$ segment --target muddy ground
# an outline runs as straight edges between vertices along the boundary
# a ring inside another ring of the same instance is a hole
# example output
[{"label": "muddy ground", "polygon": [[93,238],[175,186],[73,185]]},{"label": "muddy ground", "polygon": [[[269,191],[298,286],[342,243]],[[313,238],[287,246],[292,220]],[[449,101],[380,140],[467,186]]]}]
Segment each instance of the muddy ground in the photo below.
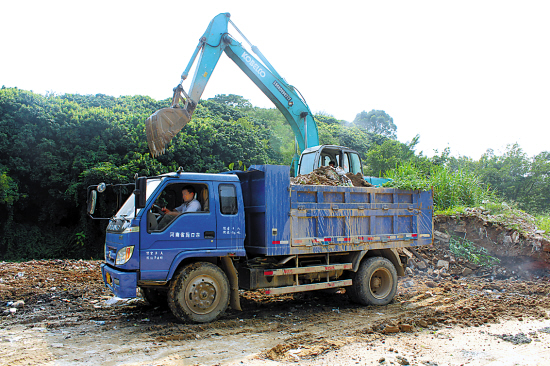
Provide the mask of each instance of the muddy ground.
[{"label": "muddy ground", "polygon": [[[457,332],[474,332],[474,340],[482,336],[512,351],[514,347],[548,347],[550,336],[544,329],[550,330],[550,285],[547,276],[535,276],[520,278],[493,279],[472,274],[464,277],[439,276],[416,270],[401,279],[395,301],[385,307],[363,307],[349,302],[343,290],[334,294],[317,292],[271,297],[252,292],[243,293],[243,312],[230,310],[218,321],[208,324],[180,324],[166,308],[149,306],[143,299],[117,302],[103,286],[98,261],[55,260],[0,264],[0,365],[64,365],[68,364],[139,365],[309,364],[387,364],[442,365],[453,364],[455,357],[441,351],[449,347]],[[508,333],[521,339],[520,328],[503,328],[507,322],[541,324],[522,331],[533,342],[517,345],[497,337]],[[527,353],[549,355],[547,348]],[[480,359],[468,354],[464,354],[471,359]],[[432,341],[421,341],[425,336]]]}]

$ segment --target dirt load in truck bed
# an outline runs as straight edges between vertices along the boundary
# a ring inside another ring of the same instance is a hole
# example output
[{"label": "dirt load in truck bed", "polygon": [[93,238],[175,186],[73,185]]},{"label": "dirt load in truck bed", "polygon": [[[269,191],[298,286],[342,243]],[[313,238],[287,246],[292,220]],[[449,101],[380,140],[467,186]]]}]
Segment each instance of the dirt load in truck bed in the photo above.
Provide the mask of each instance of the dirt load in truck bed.
[{"label": "dirt load in truck bed", "polygon": [[369,187],[373,186],[364,180],[363,176],[359,173],[355,174],[349,173],[345,173],[329,166],[323,166],[306,175],[301,175],[291,178],[291,184],[300,185],[316,185],[339,186]]}]

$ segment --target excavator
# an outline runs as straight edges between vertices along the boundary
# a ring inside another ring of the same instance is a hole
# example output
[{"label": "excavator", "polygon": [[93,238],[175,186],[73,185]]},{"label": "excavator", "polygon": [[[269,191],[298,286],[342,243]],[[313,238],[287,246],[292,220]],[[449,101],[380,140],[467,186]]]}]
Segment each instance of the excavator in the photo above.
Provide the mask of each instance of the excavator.
[{"label": "excavator", "polygon": [[[362,173],[361,161],[356,151],[335,145],[319,145],[318,129],[312,114],[305,100],[299,91],[285,81],[256,46],[252,45],[231,20],[229,13],[221,13],[212,20],[201,38],[186,68],[182,74],[180,83],[174,88],[171,106],[157,111],[146,120],[146,132],[148,145],[152,155],[156,157],[164,153],[168,143],[190,120],[204,90],[223,52],[248,76],[275,105],[284,116],[293,130],[298,149],[301,154],[299,159],[297,153],[293,160],[293,175],[306,174],[321,166],[326,166],[332,161],[346,172]],[[229,23],[249,45],[257,58],[240,43],[233,38],[228,31]],[[198,63],[187,94],[184,89],[183,84],[198,56]]]}]

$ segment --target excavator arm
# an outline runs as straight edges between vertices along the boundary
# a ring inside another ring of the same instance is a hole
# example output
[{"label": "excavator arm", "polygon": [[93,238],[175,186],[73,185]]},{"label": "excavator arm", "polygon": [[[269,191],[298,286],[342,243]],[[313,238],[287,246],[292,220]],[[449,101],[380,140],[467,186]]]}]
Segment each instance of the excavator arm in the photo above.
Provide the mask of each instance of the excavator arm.
[{"label": "excavator arm", "polygon": [[[228,24],[231,23],[236,30],[249,43],[246,38],[231,21],[229,13],[221,13],[214,18],[201,38],[190,61],[182,75],[180,84],[174,90],[171,107],[158,110],[146,120],[146,130],[148,145],[153,156],[158,156],[164,153],[165,147],[168,143],[190,120],[208,82],[223,52],[252,80],[275,105],[284,116],[290,125],[295,135],[301,153],[307,148],[319,145],[317,126],[306,102],[297,90],[283,79],[256,47],[251,45],[252,50],[258,58],[254,56],[230,35],[228,31]],[[195,61],[199,57],[194,76],[187,95],[182,85]]]}]

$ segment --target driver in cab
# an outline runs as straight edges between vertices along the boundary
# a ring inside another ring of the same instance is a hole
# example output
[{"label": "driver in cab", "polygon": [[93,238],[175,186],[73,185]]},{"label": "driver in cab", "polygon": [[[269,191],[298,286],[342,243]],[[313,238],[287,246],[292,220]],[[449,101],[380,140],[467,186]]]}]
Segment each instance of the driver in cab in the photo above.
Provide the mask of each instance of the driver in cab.
[{"label": "driver in cab", "polygon": [[185,186],[182,191],[183,204],[177,207],[173,210],[170,210],[164,207],[162,210],[165,214],[159,223],[158,230],[162,230],[179,215],[185,212],[195,212],[201,210],[201,206],[199,201],[195,199],[195,195],[196,191],[192,186]]},{"label": "driver in cab", "polygon": [[177,216],[185,212],[195,212],[201,210],[201,206],[198,200],[195,199],[195,195],[196,193],[195,189],[191,186],[185,186],[182,191],[183,204],[177,207],[173,210],[169,210],[166,208],[161,209],[166,215]]}]

